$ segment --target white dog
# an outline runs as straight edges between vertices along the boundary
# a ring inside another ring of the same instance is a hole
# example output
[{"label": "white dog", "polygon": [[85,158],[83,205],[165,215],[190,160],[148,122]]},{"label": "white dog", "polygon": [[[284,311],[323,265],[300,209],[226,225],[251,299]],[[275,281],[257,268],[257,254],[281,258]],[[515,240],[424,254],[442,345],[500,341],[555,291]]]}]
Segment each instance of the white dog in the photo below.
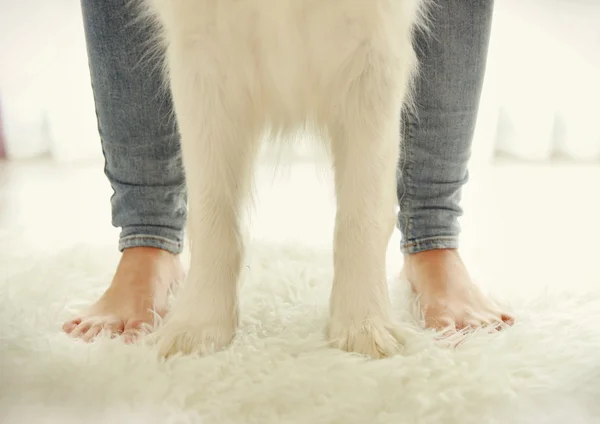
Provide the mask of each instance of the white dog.
[{"label": "white dog", "polygon": [[310,122],[329,144],[334,166],[337,203],[334,243],[334,274],[327,336],[332,346],[377,358],[395,354],[403,340],[392,319],[386,276],[386,249],[395,224],[396,184],[401,109],[407,100],[411,76],[416,65],[411,35],[420,15],[421,0],[143,0],[148,14],[156,21],[165,53],[165,68],[181,136],[189,199],[188,235],[191,247],[191,264],[186,284],[182,287],[165,322],[154,335],[162,357],[177,353],[205,353],[227,347],[234,337],[239,320],[238,287],[243,255],[240,214],[250,192],[251,178],[261,136],[267,131],[275,135],[291,132]]}]

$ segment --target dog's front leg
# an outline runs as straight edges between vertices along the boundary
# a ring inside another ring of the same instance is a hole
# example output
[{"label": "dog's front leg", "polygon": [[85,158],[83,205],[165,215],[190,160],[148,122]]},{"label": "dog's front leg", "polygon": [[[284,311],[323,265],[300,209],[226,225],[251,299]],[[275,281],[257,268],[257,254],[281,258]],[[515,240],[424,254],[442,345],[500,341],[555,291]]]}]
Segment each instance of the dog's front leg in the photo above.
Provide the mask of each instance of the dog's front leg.
[{"label": "dog's front leg", "polygon": [[256,120],[252,118],[251,108],[245,108],[241,92],[234,81],[224,79],[227,74],[216,69],[216,63],[211,63],[210,56],[187,50],[183,45],[171,44],[167,54],[173,99],[182,141],[182,151],[188,189],[189,209],[187,229],[191,252],[191,261],[187,281],[178,292],[172,309],[166,318],[165,324],[152,336],[157,344],[161,357],[179,353],[207,353],[224,348],[232,342],[238,323],[238,284],[243,253],[243,243],[240,228],[241,209],[248,193],[256,147]]},{"label": "dog's front leg", "polygon": [[347,351],[356,352],[376,358],[390,356],[397,352],[403,340],[392,320],[386,274],[386,250],[395,224],[396,186],[396,171],[399,147],[399,119],[403,96],[408,80],[408,71],[403,75],[400,71],[395,79],[391,79],[383,66],[376,63],[369,63],[361,75],[340,98],[339,113],[330,121],[332,149],[336,182],[337,208],[334,242],[334,279],[330,302],[330,319],[328,327],[328,336],[332,345]]}]

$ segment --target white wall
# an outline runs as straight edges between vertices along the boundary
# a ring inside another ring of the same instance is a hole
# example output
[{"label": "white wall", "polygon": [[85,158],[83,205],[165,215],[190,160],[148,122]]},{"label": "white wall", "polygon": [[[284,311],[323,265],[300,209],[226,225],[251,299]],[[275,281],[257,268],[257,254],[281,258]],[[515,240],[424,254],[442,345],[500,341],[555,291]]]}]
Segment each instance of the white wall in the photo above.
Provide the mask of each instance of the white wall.
[{"label": "white wall", "polygon": [[496,150],[524,159],[543,160],[557,155],[579,160],[600,159],[600,127],[597,122],[600,111],[598,104],[600,97],[600,0],[497,0],[489,68],[494,73],[500,121],[496,143]]},{"label": "white wall", "polygon": [[0,100],[2,104],[3,122],[7,153],[12,158],[25,158],[49,152],[58,160],[71,160],[98,157],[100,150],[81,19],[79,0],[0,0],[0,88]]}]

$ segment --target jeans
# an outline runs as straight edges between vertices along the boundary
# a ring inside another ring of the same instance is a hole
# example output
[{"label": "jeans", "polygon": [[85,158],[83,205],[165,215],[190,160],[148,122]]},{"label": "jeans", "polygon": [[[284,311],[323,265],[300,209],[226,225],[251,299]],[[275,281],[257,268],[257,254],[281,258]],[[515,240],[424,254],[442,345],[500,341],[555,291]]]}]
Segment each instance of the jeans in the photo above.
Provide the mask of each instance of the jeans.
[{"label": "jeans", "polygon": [[[114,191],[111,201],[113,225],[121,228],[119,249],[143,246],[160,248],[176,254],[182,252],[187,209],[187,197],[178,134],[169,93],[162,88],[162,80],[158,67],[149,66],[149,52],[150,28],[132,23],[136,14],[126,0],[81,0],[92,84],[105,164],[105,173]],[[415,253],[427,250],[458,247],[461,190],[468,178],[467,168],[484,74],[493,7],[493,1],[446,0],[432,6],[429,12],[431,32],[417,32],[414,43],[421,67],[415,85],[415,108],[404,110],[401,122],[402,138],[397,190],[399,204],[398,227],[402,235],[402,253]]]},{"label": "jeans", "polygon": [[406,109],[402,118],[403,137],[398,175],[397,191],[400,210],[398,217],[398,227],[402,235],[402,252],[415,253],[432,249],[457,248],[460,230],[458,219],[462,214],[460,203],[461,189],[468,179],[468,164],[485,70],[493,10],[493,1],[446,0],[431,6],[432,31],[429,35],[419,34],[414,43],[420,66],[414,97],[417,106],[414,111]]}]

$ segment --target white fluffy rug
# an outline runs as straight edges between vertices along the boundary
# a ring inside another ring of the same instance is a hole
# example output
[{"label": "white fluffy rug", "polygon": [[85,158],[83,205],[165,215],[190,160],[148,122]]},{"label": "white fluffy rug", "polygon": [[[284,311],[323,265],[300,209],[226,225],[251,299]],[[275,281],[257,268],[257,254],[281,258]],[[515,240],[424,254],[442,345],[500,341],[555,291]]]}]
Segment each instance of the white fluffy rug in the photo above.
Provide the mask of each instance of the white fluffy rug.
[{"label": "white fluffy rug", "polygon": [[[403,354],[387,360],[371,361],[325,347],[323,339],[331,277],[330,253],[296,247],[252,246],[242,296],[242,326],[234,345],[227,351],[207,357],[182,357],[160,363],[151,349],[143,346],[126,346],[119,340],[101,340],[89,345],[71,340],[59,330],[62,321],[70,315],[67,308],[73,300],[91,301],[99,295],[109,280],[117,259],[115,249],[77,248],[46,257],[33,257],[4,252],[0,259],[0,423],[255,423],[259,424],[282,423],[314,424],[323,423],[544,424],[549,423],[597,423],[600,419],[600,286],[576,291],[546,289],[513,296],[508,304],[519,320],[511,330],[495,334],[475,334],[455,350],[434,344],[434,335],[423,331],[409,340]],[[401,281],[390,280],[399,317],[406,325],[415,326]]]}]

